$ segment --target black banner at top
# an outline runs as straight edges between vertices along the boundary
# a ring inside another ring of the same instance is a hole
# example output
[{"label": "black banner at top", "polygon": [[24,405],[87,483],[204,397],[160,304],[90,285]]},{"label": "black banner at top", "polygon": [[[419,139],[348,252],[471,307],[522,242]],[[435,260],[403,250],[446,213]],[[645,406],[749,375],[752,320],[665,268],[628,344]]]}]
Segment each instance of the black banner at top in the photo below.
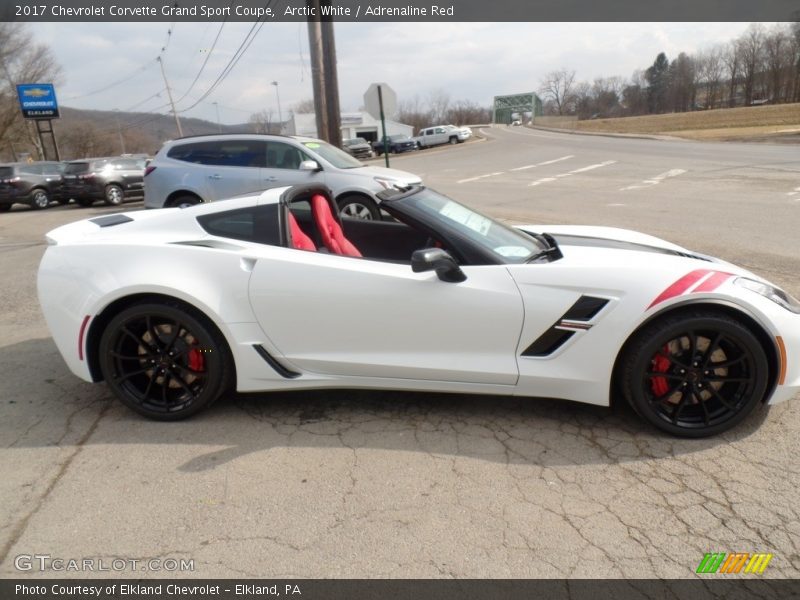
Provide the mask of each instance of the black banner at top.
[{"label": "black banner at top", "polygon": [[311,19],[359,22],[629,22],[794,21],[800,20],[800,2],[796,0],[669,0],[658,2],[641,0],[486,0],[297,0],[10,0],[4,0],[0,9],[0,21],[92,22],[137,21],[141,22],[206,21],[232,21],[299,22]]}]

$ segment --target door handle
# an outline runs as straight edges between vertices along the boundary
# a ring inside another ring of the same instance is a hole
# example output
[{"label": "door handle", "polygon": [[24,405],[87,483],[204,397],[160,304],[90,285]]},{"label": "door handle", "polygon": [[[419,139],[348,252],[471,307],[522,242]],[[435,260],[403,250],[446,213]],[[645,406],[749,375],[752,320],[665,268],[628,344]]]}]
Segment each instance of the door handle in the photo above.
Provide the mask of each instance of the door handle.
[{"label": "door handle", "polygon": [[264,181],[270,182],[274,182],[278,179],[274,176],[271,176],[264,178]]},{"label": "door handle", "polygon": [[209,175],[208,178],[211,179],[217,180],[221,179],[221,176],[218,174],[212,174],[214,175]]}]

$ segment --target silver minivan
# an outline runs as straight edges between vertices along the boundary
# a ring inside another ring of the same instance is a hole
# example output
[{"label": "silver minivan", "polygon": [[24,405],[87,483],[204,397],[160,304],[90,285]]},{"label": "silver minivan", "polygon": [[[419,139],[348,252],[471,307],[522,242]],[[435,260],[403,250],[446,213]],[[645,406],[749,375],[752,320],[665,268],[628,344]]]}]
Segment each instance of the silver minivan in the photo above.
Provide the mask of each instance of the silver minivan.
[{"label": "silver minivan", "polygon": [[421,177],[402,171],[374,166],[366,166],[340,149],[324,141],[308,137],[255,134],[221,134],[181,138],[165,143],[144,172],[145,208],[174,207],[214,201],[266,189],[291,185],[321,183],[331,189],[342,213],[347,216],[369,219],[380,219],[380,214],[374,195],[385,189],[421,184]]}]

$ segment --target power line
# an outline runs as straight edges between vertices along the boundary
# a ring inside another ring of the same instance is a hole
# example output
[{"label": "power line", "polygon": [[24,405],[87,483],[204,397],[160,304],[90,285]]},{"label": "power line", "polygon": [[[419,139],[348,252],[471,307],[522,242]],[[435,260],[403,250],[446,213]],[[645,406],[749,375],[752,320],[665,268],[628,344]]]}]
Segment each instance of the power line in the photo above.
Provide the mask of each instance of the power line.
[{"label": "power line", "polygon": [[131,74],[98,89],[84,94],[68,97],[64,100],[69,100],[83,98],[101,93],[128,81],[134,78],[155,64],[156,59],[152,59],[131,73]]},{"label": "power line", "polygon": [[182,101],[191,91],[203,72],[213,52],[220,37],[222,31],[226,23],[224,19],[218,31],[211,48],[206,55],[205,59],[194,79],[186,91],[176,102]]},{"label": "power line", "polygon": [[[226,66],[214,82],[199,99],[189,106],[178,112],[186,112],[199,104],[215,90],[225,79],[232,71],[238,62],[247,51],[254,40],[257,36],[264,24],[260,17],[253,25],[248,33]],[[262,8],[267,9],[272,0]]]}]

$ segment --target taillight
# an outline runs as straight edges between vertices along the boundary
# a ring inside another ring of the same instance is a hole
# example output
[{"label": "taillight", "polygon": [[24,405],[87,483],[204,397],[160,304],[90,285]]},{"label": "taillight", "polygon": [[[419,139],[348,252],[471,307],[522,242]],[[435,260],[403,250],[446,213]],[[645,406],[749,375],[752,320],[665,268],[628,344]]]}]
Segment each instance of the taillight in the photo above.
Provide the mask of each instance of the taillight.
[{"label": "taillight", "polygon": [[158,167],[150,165],[152,166],[146,166],[144,173],[144,176],[146,176],[155,170]]},{"label": "taillight", "polygon": [[93,174],[88,174],[84,175],[80,175],[79,178],[83,180],[89,180],[94,179],[95,175]]}]

